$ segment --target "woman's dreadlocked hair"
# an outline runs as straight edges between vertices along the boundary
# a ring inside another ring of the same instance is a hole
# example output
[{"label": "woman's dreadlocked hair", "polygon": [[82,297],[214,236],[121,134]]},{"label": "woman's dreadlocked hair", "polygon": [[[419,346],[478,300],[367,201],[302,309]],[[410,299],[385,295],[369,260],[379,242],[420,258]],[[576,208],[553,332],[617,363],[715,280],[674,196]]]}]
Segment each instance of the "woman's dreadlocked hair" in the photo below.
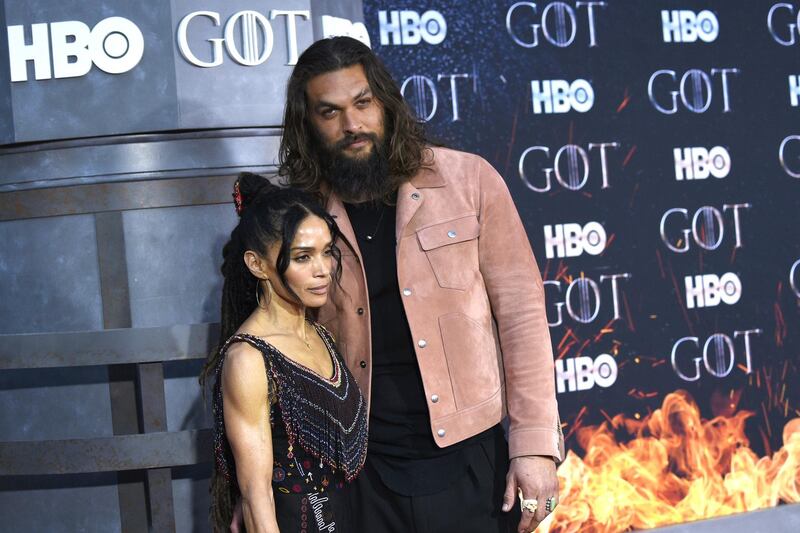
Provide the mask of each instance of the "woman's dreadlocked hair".
[{"label": "woman's dreadlocked hair", "polygon": [[[221,269],[223,280],[220,339],[217,348],[208,357],[200,376],[200,382],[204,389],[208,378],[216,373],[222,355],[221,351],[226,342],[257,307],[256,292],[259,280],[249,271],[244,261],[244,252],[251,250],[266,258],[269,246],[279,242],[280,248],[276,262],[276,269],[281,282],[291,295],[299,300],[287,283],[285,273],[290,263],[290,250],[298,227],[309,216],[316,216],[326,222],[332,238],[331,253],[334,260],[333,280],[338,282],[341,275],[341,254],[335,243],[339,234],[335,220],[316,201],[313,196],[297,189],[277,187],[261,176],[250,173],[241,173],[234,188],[234,199],[240,219],[223,250],[223,263]],[[235,483],[230,483],[215,467],[211,482],[211,520],[214,531],[227,531],[239,491]]]}]

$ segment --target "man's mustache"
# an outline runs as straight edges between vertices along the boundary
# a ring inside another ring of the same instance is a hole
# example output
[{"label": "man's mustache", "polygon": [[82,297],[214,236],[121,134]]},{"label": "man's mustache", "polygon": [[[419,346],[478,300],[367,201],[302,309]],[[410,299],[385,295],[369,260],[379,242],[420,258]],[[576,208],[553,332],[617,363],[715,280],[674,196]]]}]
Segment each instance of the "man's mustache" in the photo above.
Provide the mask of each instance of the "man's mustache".
[{"label": "man's mustache", "polygon": [[376,134],[372,133],[363,133],[359,134],[355,134],[346,136],[340,140],[333,146],[334,150],[338,151],[342,151],[350,145],[356,142],[363,140],[369,140],[373,142],[373,146],[378,146],[378,138]]}]

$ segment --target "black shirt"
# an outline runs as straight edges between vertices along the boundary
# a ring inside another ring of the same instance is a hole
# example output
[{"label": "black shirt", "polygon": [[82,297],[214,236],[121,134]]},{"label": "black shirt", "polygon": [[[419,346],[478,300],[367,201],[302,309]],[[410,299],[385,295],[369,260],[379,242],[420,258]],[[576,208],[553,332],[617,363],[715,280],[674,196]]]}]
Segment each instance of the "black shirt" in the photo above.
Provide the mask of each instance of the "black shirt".
[{"label": "black shirt", "polygon": [[386,485],[397,493],[408,495],[422,495],[441,491],[466,472],[466,463],[462,455],[463,448],[493,434],[491,429],[464,441],[445,448],[438,448],[431,434],[429,413],[412,339],[398,285],[395,228],[396,207],[371,202],[362,204],[345,204],[361,253],[366,276],[369,297],[372,341],[372,377],[368,456]]}]

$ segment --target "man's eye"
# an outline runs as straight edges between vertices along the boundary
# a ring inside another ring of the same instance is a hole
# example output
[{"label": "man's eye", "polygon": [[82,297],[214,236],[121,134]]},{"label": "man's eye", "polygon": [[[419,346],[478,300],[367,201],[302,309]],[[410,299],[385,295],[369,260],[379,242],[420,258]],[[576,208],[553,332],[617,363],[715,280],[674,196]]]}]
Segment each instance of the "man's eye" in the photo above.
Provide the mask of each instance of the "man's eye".
[{"label": "man's eye", "polygon": [[371,102],[371,100],[369,99],[362,99],[364,100],[360,100],[357,102],[357,106],[362,107],[367,107]]},{"label": "man's eye", "polygon": [[321,115],[325,118],[330,118],[334,116],[335,114],[335,110],[333,109],[326,109],[321,112]]}]

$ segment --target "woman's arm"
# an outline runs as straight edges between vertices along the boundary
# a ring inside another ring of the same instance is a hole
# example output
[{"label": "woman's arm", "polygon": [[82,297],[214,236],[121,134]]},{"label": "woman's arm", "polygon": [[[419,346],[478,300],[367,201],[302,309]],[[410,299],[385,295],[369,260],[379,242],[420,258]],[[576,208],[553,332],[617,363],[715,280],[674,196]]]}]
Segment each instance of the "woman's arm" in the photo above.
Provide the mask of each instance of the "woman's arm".
[{"label": "woman's arm", "polygon": [[248,533],[279,533],[276,517],[271,482],[273,463],[273,454],[269,410],[267,377],[263,357],[258,350],[246,343],[237,343],[228,350],[222,373],[223,412],[226,431],[235,460],[245,526]]}]

